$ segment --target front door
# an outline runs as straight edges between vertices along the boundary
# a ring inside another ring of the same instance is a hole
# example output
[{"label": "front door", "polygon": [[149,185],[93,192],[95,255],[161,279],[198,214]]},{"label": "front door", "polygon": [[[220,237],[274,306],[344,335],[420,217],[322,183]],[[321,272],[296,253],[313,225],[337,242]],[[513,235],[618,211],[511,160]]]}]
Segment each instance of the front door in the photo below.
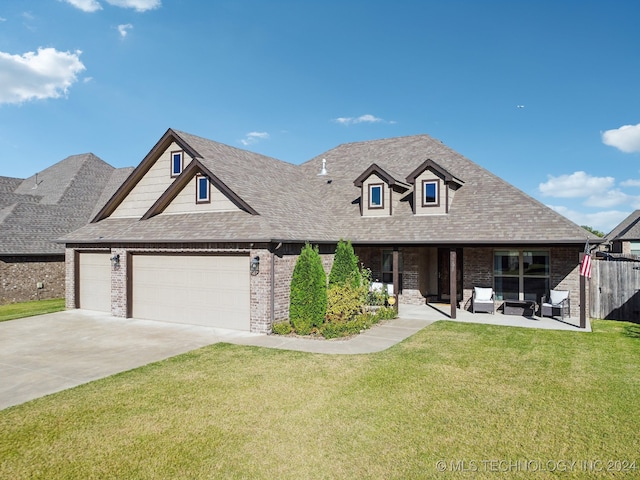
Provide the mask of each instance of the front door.
[{"label": "front door", "polygon": [[[438,293],[440,301],[446,302],[450,302],[451,298],[450,289],[450,248],[438,248]],[[456,249],[457,297],[458,302],[462,300],[462,280],[463,276],[462,269],[462,248]]]}]

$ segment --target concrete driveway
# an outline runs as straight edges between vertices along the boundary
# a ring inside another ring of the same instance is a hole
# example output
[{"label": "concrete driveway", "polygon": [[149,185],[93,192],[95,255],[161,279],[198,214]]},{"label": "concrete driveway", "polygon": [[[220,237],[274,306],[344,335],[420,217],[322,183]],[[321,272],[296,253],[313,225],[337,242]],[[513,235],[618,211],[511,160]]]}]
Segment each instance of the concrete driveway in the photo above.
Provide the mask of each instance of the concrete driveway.
[{"label": "concrete driveway", "polygon": [[244,332],[136,319],[120,319],[104,313],[81,310],[66,311],[4,322],[0,322],[0,410],[15,405],[81,384],[134,368],[221,341],[236,343],[249,342],[258,335]]}]

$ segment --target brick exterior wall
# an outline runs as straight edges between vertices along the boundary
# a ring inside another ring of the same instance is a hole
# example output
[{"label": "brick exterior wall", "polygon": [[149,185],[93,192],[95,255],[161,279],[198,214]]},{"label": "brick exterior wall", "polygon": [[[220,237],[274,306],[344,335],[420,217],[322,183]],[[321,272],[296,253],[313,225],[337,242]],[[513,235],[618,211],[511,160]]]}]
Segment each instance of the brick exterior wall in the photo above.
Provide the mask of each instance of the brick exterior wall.
[{"label": "brick exterior wall", "polygon": [[129,276],[129,262],[130,258],[127,249],[121,247],[111,249],[111,257],[119,255],[119,264],[111,268],[111,312],[113,316],[124,318],[128,317],[128,289],[127,280]]},{"label": "brick exterior wall", "polygon": [[[120,266],[112,270],[111,285],[112,315],[120,317],[127,317],[128,294],[129,261],[131,253],[142,252],[167,253],[230,253],[245,252],[251,257],[260,256],[259,274],[250,276],[250,331],[260,333],[270,333],[272,328],[272,317],[275,322],[288,320],[290,283],[297,258],[303,245],[283,245],[272,252],[268,244],[254,245],[229,243],[225,244],[210,244],[124,245],[111,245],[111,255],[120,254]],[[425,295],[434,295],[433,285],[425,287],[425,278],[438,267],[434,262],[436,247],[415,246],[401,249],[403,259],[402,288],[398,301],[403,304],[425,304]],[[578,258],[582,247],[551,247],[550,283],[552,288],[571,290],[571,316],[579,317],[579,291]],[[463,287],[461,308],[470,309],[470,302],[474,286],[493,286],[493,247],[466,247],[463,251]],[[383,247],[353,246],[363,266],[371,269],[373,281],[382,278],[382,257]],[[83,251],[78,245],[66,249],[66,308],[75,308],[76,251]],[[333,262],[335,245],[324,245],[320,251],[325,272],[329,276]],[[62,271],[62,262],[59,267]]]},{"label": "brick exterior wall", "polygon": [[[60,255],[52,256],[26,256],[0,257],[0,304],[7,304],[42,299],[61,298],[65,297],[65,265],[64,258]],[[38,288],[38,283],[42,283],[42,288]]]},{"label": "brick exterior wall", "polygon": [[271,317],[271,306],[272,254],[268,249],[264,248],[250,250],[250,260],[259,255],[260,260],[258,273],[250,276],[250,330],[255,333],[270,333],[272,328]]},{"label": "brick exterior wall", "polygon": [[[428,289],[426,278],[430,269],[437,269],[437,263],[429,263],[425,259],[430,252],[434,253],[438,247],[405,247],[400,249],[403,258],[402,287],[399,297],[400,304],[423,304],[426,300],[425,295],[433,295],[437,293],[433,285]],[[571,317],[579,317],[579,257],[582,247],[550,247],[550,285],[552,289],[570,290]],[[472,293],[474,286],[493,287],[494,283],[493,275],[494,247],[464,247],[462,256],[463,286],[461,308],[470,310]],[[355,251],[364,266],[371,269],[373,281],[382,278],[382,251],[391,249],[387,247],[356,246]]]},{"label": "brick exterior wall", "polygon": [[[290,288],[290,284],[297,259],[303,246],[304,245],[285,245],[275,250],[274,259],[275,268],[274,273],[274,323],[285,321],[289,319]],[[333,264],[335,250],[335,246],[323,246],[320,251],[323,267],[327,276],[327,280]]]},{"label": "brick exterior wall", "polygon": [[[426,300],[420,289],[420,263],[419,259],[424,247],[408,247],[400,250],[403,266],[401,286],[402,287],[398,293],[398,301],[402,304],[424,304]],[[384,250],[391,250],[391,247],[376,247],[354,246],[354,250],[360,261],[363,266],[371,270],[372,277],[372,281],[382,281],[382,255]]]},{"label": "brick exterior wall", "polygon": [[76,251],[72,248],[65,248],[65,305],[67,309],[76,309],[78,304],[76,297],[77,290],[76,287],[76,266],[77,256]]},{"label": "brick exterior wall", "polygon": [[[580,254],[583,250],[583,247],[563,247],[551,249],[550,282],[550,289],[570,290],[570,299],[571,317],[579,317],[580,313],[580,285],[579,264]],[[587,290],[586,296],[586,311],[588,317],[589,307],[588,302],[589,294]],[[589,283],[587,281],[587,289]]]},{"label": "brick exterior wall", "polygon": [[[549,281],[551,289],[570,290],[571,317],[579,317],[580,309],[580,296],[579,257],[582,247],[550,247],[550,276]],[[464,248],[463,271],[463,308],[471,310],[471,299],[474,286],[493,287],[493,248],[489,247]],[[499,307],[498,301],[495,307]]]},{"label": "brick exterior wall", "polygon": [[493,275],[493,253],[494,249],[490,247],[469,247],[463,249],[463,296],[461,304],[461,308],[471,310],[471,300],[474,287],[489,287],[493,288],[494,284]]},{"label": "brick exterior wall", "polygon": [[420,282],[420,263],[419,258],[422,249],[418,247],[404,248],[402,252],[403,259],[402,286],[402,290],[398,296],[399,303],[405,304],[418,305],[425,304],[426,300],[420,289],[419,280]]}]

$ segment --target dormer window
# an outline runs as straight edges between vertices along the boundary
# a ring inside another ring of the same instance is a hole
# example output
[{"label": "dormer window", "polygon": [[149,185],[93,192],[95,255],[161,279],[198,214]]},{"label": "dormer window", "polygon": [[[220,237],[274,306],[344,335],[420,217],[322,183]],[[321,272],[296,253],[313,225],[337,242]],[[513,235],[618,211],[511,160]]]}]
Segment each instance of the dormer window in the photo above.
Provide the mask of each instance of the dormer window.
[{"label": "dormer window", "polygon": [[209,178],[205,176],[199,175],[196,178],[196,203],[200,204],[203,203],[210,203],[210,185]]},{"label": "dormer window", "polygon": [[409,185],[399,181],[395,177],[384,170],[374,163],[369,166],[359,177],[354,180],[354,185],[360,189],[360,197],[358,202],[360,206],[360,214],[364,217],[374,217],[389,216],[393,215],[394,205],[398,204],[399,195],[402,195],[410,189]]},{"label": "dormer window", "polygon": [[171,154],[171,177],[175,177],[179,176],[182,172],[183,168],[183,160],[184,156],[182,151],[172,151]]},{"label": "dormer window", "polygon": [[422,190],[423,194],[422,199],[422,207],[435,206],[439,206],[439,180],[424,180],[422,183]]},{"label": "dormer window", "polygon": [[380,209],[384,208],[384,195],[383,184],[369,184],[369,209]]},{"label": "dormer window", "polygon": [[413,206],[414,215],[437,215],[448,214],[456,193],[465,183],[454,176],[431,159],[428,159],[405,178],[409,184],[414,185]]}]

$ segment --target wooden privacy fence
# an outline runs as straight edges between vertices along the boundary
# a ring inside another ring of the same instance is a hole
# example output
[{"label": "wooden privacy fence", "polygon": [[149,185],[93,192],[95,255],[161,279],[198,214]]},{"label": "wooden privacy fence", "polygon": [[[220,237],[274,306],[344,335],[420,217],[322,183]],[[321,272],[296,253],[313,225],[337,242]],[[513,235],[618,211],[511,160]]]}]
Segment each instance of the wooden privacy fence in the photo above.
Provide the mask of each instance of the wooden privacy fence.
[{"label": "wooden privacy fence", "polygon": [[594,261],[592,267],[592,277],[590,281],[589,295],[590,317],[595,318],[630,321],[640,323],[640,262],[610,261]]}]

